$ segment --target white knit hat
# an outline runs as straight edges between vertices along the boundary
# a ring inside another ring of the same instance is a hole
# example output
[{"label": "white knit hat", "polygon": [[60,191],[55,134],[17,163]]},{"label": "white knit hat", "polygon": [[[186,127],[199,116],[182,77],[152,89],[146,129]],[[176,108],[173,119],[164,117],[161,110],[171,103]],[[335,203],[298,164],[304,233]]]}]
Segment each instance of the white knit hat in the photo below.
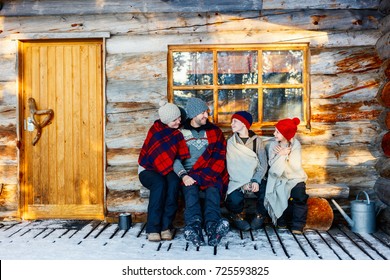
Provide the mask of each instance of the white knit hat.
[{"label": "white knit hat", "polygon": [[160,107],[158,111],[159,117],[162,123],[167,124],[175,120],[179,117],[181,116],[181,114],[180,110],[177,105],[176,105],[172,103],[166,103],[166,104]]}]

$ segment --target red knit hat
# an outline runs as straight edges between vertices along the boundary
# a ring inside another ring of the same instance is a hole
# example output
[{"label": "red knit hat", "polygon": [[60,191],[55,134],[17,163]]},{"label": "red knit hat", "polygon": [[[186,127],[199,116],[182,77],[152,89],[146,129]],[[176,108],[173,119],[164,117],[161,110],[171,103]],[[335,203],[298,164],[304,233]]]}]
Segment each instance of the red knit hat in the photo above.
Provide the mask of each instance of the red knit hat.
[{"label": "red knit hat", "polygon": [[233,118],[240,120],[246,127],[249,130],[252,124],[253,120],[252,116],[249,112],[245,111],[239,111],[234,114],[233,113],[232,119],[235,119]]},{"label": "red knit hat", "polygon": [[278,122],[275,126],[281,134],[285,137],[287,141],[289,141],[294,137],[296,132],[297,132],[297,126],[299,125],[300,121],[298,118],[294,118],[292,119],[283,119]]}]

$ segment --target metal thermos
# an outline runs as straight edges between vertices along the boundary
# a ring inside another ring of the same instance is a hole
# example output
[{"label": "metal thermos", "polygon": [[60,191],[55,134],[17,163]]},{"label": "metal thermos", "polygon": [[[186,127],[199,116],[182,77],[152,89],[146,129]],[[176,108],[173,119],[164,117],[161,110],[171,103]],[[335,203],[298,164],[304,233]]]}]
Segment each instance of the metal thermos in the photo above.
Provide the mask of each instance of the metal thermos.
[{"label": "metal thermos", "polygon": [[119,216],[119,220],[118,225],[120,230],[127,230],[131,227],[132,223],[132,218],[130,213],[121,213]]}]

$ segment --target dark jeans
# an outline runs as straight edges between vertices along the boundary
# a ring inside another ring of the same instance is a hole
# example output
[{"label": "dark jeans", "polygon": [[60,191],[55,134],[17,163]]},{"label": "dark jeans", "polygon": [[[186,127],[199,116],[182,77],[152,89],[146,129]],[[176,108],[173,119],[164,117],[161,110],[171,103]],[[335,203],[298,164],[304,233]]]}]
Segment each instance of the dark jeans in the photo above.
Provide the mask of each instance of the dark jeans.
[{"label": "dark jeans", "polygon": [[[242,189],[237,189],[228,195],[226,199],[225,204],[226,208],[231,212],[235,214],[241,213],[244,209],[245,203],[245,194],[240,190]],[[262,180],[262,181],[259,187],[259,191],[254,193],[256,197],[256,214],[261,214],[265,217],[267,215],[267,211],[264,206],[264,200],[266,188],[266,180]]]},{"label": "dark jeans", "polygon": [[306,193],[306,185],[304,182],[300,182],[291,190],[290,199],[289,197],[288,205],[287,209],[283,212],[282,216],[278,220],[278,226],[291,226],[291,230],[303,230],[306,223],[307,214],[308,208],[307,204],[307,200],[309,196]]},{"label": "dark jeans", "polygon": [[180,184],[180,179],[173,171],[164,176],[154,171],[144,170],[139,175],[139,179],[143,186],[150,190],[147,218],[146,233],[156,233],[172,228],[172,224],[178,207],[178,192]]},{"label": "dark jeans", "polygon": [[202,191],[200,191],[198,186],[194,185],[190,186],[184,186],[183,191],[185,203],[184,217],[186,225],[190,225],[196,223],[203,224],[206,228],[209,223],[217,222],[221,219],[220,206],[220,194],[218,188],[210,187]]}]

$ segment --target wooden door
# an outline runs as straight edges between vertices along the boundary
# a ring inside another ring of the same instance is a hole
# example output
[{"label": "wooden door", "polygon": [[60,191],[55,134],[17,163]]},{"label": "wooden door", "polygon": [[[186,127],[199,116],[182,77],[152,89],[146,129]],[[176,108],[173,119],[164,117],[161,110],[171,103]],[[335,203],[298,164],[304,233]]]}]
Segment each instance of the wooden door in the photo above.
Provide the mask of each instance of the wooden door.
[{"label": "wooden door", "polygon": [[[20,168],[21,184],[21,201],[22,219],[50,218],[73,219],[104,219],[103,158],[103,113],[102,80],[102,40],[65,41],[53,40],[20,42],[19,53],[19,67],[20,109],[21,125],[21,164]],[[37,125],[47,123],[47,125],[41,128],[40,138],[37,140]],[[36,114],[32,115],[31,105],[35,100]],[[34,117],[36,126],[31,121]],[[52,112],[52,119],[47,121],[50,117]]]}]

